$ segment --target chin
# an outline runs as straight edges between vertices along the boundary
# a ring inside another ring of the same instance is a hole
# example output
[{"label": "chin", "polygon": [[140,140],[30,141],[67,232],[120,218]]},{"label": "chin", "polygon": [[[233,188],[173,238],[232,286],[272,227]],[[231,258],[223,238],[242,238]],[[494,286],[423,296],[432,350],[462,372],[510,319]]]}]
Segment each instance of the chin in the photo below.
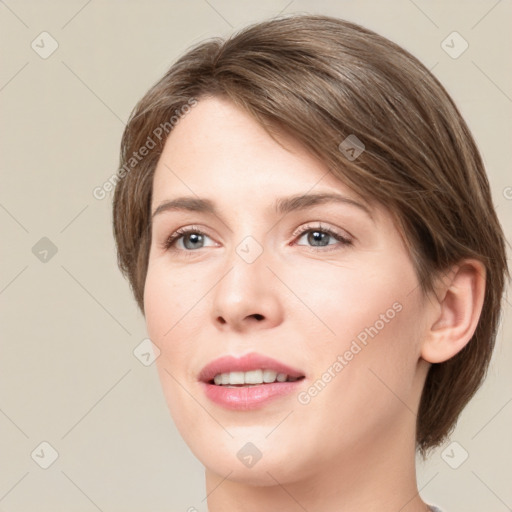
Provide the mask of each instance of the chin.
[{"label": "chin", "polygon": [[[265,433],[260,436],[238,436],[222,444],[213,442],[216,447],[215,451],[205,444],[193,446],[189,445],[197,459],[205,466],[206,470],[230,481],[246,484],[252,486],[275,486],[277,481],[282,484],[308,478],[314,457],[314,455],[303,450],[304,446],[284,445],[281,441],[264,440],[269,431],[265,428]],[[252,442],[241,439],[256,439]]]},{"label": "chin", "polygon": [[[268,487],[276,485],[276,480],[281,484],[285,484],[296,479],[300,478],[295,468],[290,469],[290,457],[283,456],[280,461],[270,461],[264,462],[262,457],[253,467],[246,467],[238,460],[234,461],[230,456],[224,463],[218,464],[206,464],[202,461],[206,470],[217,475],[217,477],[241,484],[258,487]],[[284,470],[287,466],[289,470]]]}]

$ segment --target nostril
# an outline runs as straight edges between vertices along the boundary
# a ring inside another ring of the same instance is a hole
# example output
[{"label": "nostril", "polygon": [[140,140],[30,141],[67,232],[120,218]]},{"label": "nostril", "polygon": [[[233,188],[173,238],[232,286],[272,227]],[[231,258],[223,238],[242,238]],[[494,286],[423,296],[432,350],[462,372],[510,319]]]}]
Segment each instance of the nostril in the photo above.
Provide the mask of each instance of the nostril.
[{"label": "nostril", "polygon": [[263,319],[264,318],[263,315],[259,314],[255,314],[251,316],[254,316],[258,321]]}]

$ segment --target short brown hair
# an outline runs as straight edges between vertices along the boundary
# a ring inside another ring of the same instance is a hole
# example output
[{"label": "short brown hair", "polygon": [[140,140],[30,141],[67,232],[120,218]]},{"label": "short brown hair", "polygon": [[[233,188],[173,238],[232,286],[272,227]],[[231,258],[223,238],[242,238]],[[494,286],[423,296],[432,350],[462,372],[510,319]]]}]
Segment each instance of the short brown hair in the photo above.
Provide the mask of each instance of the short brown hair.
[{"label": "short brown hair", "polygon": [[[481,157],[470,132],[453,101],[438,80],[413,56],[391,41],[363,27],[336,18],[318,15],[294,15],[273,19],[250,26],[226,40],[215,38],[195,46],[179,59],[136,105],[122,137],[119,181],[116,187],[113,205],[114,232],[117,245],[119,267],[128,278],[140,309],[144,313],[143,295],[151,240],[151,217],[152,178],[166,138],[152,136],[157,128],[172,118],[176,120],[189,100],[209,96],[225,97],[253,116],[269,133],[283,130],[293,136],[327,165],[331,172],[354,191],[387,207],[393,214],[408,246],[423,292],[432,291],[435,277],[464,258],[475,258],[482,262],[486,270],[486,287],[483,309],[474,335],[464,349],[446,362],[432,365],[425,383],[417,419],[416,445],[422,454],[441,443],[452,430],[461,411],[482,383],[491,357],[501,313],[501,299],[508,272],[504,236],[493,206],[489,185]],[[356,136],[366,147],[356,160],[347,158],[338,146],[349,136]],[[136,152],[147,143],[149,136],[156,146],[126,172],[127,164]]]}]

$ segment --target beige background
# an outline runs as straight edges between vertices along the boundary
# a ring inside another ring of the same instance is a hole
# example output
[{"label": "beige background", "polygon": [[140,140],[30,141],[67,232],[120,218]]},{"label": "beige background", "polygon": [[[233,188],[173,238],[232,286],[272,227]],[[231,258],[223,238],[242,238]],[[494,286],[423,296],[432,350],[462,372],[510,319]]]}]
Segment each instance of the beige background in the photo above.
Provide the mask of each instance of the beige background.
[{"label": "beige background", "polygon": [[[474,133],[485,160],[496,207],[510,241],[512,221],[512,180],[509,155],[512,136],[512,67],[510,58],[512,9],[511,0],[457,1],[396,0],[391,2],[295,0],[268,1],[205,0],[175,1],[68,1],[0,0],[0,35],[3,54],[0,72],[1,150],[0,220],[2,227],[0,401],[0,511],[13,512],[71,510],[77,512],[206,510],[202,467],[178,435],[164,402],[154,366],[145,367],[132,353],[146,336],[145,324],[117,267],[111,224],[111,197],[97,201],[91,191],[105,182],[117,168],[119,143],[125,120],[138,99],[188,46],[212,35],[226,36],[247,24],[283,12],[313,12],[334,15],[358,22],[392,39],[416,55],[438,77],[452,95]],[[462,416],[450,442],[435,452],[427,464],[418,463],[419,488],[427,501],[440,505],[446,512],[502,512],[512,508],[512,448],[511,307],[508,302],[488,380]],[[470,45],[456,60],[446,53],[440,43],[456,30]],[[46,470],[39,465],[51,462],[51,450],[43,440],[59,453],[57,460]],[[52,41],[45,31],[59,44],[57,50],[45,59],[40,56],[51,49]],[[54,255],[43,240],[46,236],[58,250]]]}]

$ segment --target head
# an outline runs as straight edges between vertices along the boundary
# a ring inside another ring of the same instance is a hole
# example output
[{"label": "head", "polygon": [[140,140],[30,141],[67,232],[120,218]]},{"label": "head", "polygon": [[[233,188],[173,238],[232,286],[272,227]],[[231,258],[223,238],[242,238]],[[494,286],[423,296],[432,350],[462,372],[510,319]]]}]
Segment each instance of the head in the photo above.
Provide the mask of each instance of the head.
[{"label": "head", "polygon": [[[133,111],[122,138],[120,173],[114,197],[114,228],[120,268],[128,278],[152,340],[162,352],[156,363],[171,413],[186,442],[205,465],[225,475],[233,464],[238,449],[250,440],[263,454],[261,469],[281,466],[291,457],[298,463],[286,473],[306,474],[313,458],[327,466],[336,457],[382,447],[392,432],[413,431],[410,447],[424,453],[443,442],[485,376],[496,336],[507,269],[503,234],[494,210],[483,163],[469,129],[445,89],[419,61],[394,43],[358,25],[325,16],[306,15],[275,19],[252,26],[226,40],[212,39],[189,50],[146,94]],[[204,365],[220,355],[260,352],[300,369],[305,379],[295,400],[279,399],[257,411],[228,411],[207,401],[197,376]],[[319,198],[323,193],[345,197],[339,202]],[[293,414],[269,436],[269,432],[293,409]],[[266,476],[252,472],[251,477],[265,483]],[[188,196],[177,208],[168,202]]]}]

